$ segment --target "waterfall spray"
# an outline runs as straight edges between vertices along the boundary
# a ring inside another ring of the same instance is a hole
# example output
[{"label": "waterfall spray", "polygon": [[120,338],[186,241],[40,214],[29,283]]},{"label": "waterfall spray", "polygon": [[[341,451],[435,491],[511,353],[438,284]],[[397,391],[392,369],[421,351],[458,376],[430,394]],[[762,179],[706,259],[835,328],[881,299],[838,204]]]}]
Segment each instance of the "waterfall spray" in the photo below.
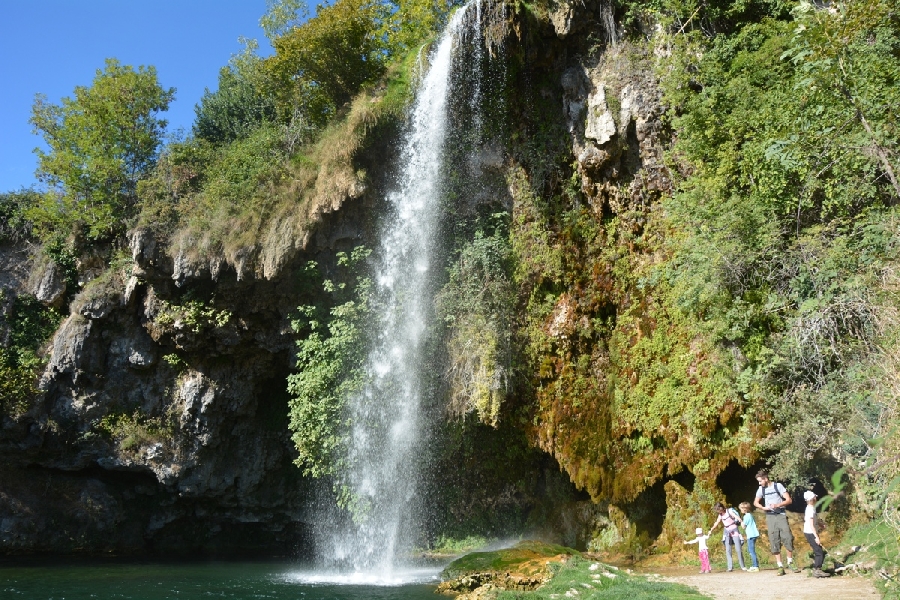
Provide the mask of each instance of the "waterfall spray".
[{"label": "waterfall spray", "polygon": [[354,514],[354,526],[337,532],[331,530],[320,537],[320,552],[330,568],[375,573],[389,580],[398,556],[410,548],[418,529],[416,501],[419,457],[423,424],[422,390],[423,346],[433,296],[434,246],[441,203],[444,146],[447,136],[448,108],[452,66],[471,3],[455,13],[430,57],[430,68],[421,81],[402,148],[400,174],[396,190],[388,196],[389,215],[382,230],[374,279],[376,286],[376,308],[371,324],[374,333],[366,370],[367,383],[362,392],[347,400],[347,415],[350,425],[350,441],[346,465],[335,482],[345,490]]}]

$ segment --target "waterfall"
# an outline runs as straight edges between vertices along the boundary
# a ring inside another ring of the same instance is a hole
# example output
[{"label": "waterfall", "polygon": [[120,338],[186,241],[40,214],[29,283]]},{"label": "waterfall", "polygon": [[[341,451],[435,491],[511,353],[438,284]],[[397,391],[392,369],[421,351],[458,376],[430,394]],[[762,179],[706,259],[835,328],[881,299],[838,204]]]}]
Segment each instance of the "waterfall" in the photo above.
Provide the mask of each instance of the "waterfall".
[{"label": "waterfall", "polygon": [[455,13],[430,56],[430,67],[419,84],[403,146],[396,190],[388,195],[388,215],[382,228],[375,269],[376,309],[370,324],[375,331],[366,369],[367,383],[362,392],[347,400],[347,414],[351,441],[346,463],[336,482],[350,500],[354,523],[338,530],[331,527],[318,549],[330,568],[361,573],[377,573],[379,577],[389,581],[398,557],[410,549],[418,530],[416,499],[424,422],[422,396],[424,342],[433,299],[434,257],[442,195],[443,160],[448,128],[448,99],[454,60],[466,27],[479,27],[478,20],[466,19],[471,3]]}]

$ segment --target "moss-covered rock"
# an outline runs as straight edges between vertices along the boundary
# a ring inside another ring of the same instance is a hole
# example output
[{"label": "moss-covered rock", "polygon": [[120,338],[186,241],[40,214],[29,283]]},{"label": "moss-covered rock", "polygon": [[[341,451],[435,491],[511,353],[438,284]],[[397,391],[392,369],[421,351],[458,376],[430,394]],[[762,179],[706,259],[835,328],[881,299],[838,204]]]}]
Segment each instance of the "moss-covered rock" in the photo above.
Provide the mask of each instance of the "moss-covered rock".
[{"label": "moss-covered rock", "polygon": [[581,554],[571,548],[537,541],[523,541],[513,547],[499,550],[470,553],[458,558],[445,568],[441,576],[444,581],[439,586],[437,591],[441,593],[456,593],[472,591],[485,586],[491,586],[502,589],[525,590],[534,589],[544,583],[550,576],[548,564],[565,562],[568,558]]}]

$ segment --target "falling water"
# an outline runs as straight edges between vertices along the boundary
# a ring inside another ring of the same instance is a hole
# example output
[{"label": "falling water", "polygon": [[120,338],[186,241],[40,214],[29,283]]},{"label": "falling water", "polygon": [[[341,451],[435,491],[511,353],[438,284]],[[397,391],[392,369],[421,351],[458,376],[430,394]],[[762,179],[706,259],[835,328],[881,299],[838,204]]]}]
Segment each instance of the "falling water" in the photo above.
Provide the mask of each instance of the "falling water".
[{"label": "falling water", "polygon": [[418,511],[415,502],[421,441],[418,437],[424,428],[421,392],[425,333],[432,300],[433,257],[442,192],[443,157],[448,125],[448,98],[453,64],[470,4],[455,13],[430,58],[430,68],[419,86],[401,156],[401,167],[397,190],[388,196],[389,216],[382,231],[375,278],[378,309],[371,325],[376,330],[367,368],[368,383],[363,392],[348,401],[351,442],[346,468],[337,481],[348,493],[355,523],[339,532],[331,532],[323,550],[331,567],[362,573],[377,573],[379,578],[391,581],[396,557],[408,550],[416,535]]}]

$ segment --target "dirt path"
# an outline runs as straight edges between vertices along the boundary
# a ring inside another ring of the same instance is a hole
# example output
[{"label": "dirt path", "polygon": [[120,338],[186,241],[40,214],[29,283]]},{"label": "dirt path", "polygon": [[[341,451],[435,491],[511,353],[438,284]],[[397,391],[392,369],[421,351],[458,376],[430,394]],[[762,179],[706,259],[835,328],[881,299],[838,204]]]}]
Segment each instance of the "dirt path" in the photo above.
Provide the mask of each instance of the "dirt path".
[{"label": "dirt path", "polygon": [[829,599],[880,600],[881,597],[870,580],[862,577],[850,575],[818,579],[809,576],[809,571],[805,570],[800,574],[791,573],[779,577],[774,569],[766,569],[756,573],[737,571],[730,573],[721,571],[708,574],[701,574],[683,569],[644,570],[644,574],[658,577],[660,580],[680,583],[696,588],[718,600],[746,599],[754,597],[775,598],[789,598],[793,600],[818,600]]}]

